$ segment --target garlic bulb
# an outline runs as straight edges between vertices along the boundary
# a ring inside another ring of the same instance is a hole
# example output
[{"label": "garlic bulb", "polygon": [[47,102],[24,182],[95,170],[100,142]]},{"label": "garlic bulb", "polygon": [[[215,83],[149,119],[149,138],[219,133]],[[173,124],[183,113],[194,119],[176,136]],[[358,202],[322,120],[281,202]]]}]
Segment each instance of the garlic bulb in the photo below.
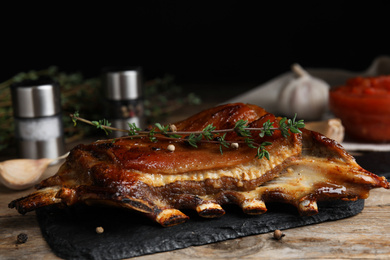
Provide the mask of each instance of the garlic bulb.
[{"label": "garlic bulb", "polygon": [[319,120],[327,109],[328,105],[328,99],[329,85],[323,80],[313,77],[309,74],[298,64],[293,64],[292,69],[298,76],[289,82],[281,91],[279,97],[279,113],[285,116],[292,118],[296,113],[299,118],[306,120]]}]

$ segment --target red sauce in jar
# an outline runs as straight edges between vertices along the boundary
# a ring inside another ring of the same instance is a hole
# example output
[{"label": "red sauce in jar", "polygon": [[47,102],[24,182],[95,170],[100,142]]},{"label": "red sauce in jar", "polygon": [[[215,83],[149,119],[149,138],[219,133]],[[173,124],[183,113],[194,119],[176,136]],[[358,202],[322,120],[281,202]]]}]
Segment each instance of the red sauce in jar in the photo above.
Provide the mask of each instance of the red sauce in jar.
[{"label": "red sauce in jar", "polygon": [[348,135],[352,137],[365,141],[382,142],[390,141],[390,76],[380,76],[376,77],[357,77],[348,80],[345,85],[330,89],[329,100],[330,109],[335,115],[341,119]]}]

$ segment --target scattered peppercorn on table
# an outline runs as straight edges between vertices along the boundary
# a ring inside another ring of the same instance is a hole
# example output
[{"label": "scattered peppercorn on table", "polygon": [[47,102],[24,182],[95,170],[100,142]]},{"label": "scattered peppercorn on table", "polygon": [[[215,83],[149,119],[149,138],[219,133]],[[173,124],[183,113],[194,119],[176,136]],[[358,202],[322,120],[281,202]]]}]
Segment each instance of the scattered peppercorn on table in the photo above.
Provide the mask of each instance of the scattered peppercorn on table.
[{"label": "scattered peppercorn on table", "polygon": [[[362,212],[350,218],[284,230],[280,239],[274,239],[274,232],[250,236],[199,246],[194,246],[182,249],[160,253],[140,256],[136,259],[220,259],[231,258],[236,259],[240,258],[261,259],[304,259],[363,258],[367,259],[390,258],[390,232],[386,232],[390,229],[390,191],[383,189],[375,189],[370,192],[370,196],[365,202],[365,206]],[[14,209],[8,209],[8,203],[16,198],[19,198],[32,192],[33,188],[22,191],[12,191],[4,187],[0,187],[0,259],[60,259],[51,250],[41,233],[35,212],[30,212],[25,215],[21,215]],[[188,108],[169,118],[167,122],[174,122],[194,113],[194,111],[218,104],[219,100],[207,101],[199,107]],[[42,178],[43,179],[55,173],[61,164],[49,167]],[[98,227],[96,233],[103,233],[105,229]],[[68,149],[74,146],[76,144],[69,144]],[[92,140],[81,140],[86,143]]]}]

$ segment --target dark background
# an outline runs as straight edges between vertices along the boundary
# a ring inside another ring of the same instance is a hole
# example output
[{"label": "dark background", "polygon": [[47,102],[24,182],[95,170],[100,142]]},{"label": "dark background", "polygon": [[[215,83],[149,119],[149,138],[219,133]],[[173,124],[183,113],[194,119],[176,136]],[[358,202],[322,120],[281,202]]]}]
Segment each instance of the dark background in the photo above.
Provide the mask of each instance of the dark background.
[{"label": "dark background", "polygon": [[143,66],[145,79],[150,79],[168,74],[174,75],[178,83],[239,84],[256,86],[290,69],[291,64],[297,62],[304,67],[338,68],[357,71],[365,70],[377,56],[390,54],[389,43],[390,24],[389,19],[390,2],[386,1],[245,1],[224,0],[226,1],[112,1],[99,4],[94,1],[84,6],[79,2],[48,2],[44,5],[16,4],[2,8],[0,23],[2,35],[0,42],[1,50],[1,65],[0,80],[3,81],[21,71],[44,69],[51,65],[59,66],[60,70],[71,72],[81,72],[87,77],[99,76],[102,68],[109,66]]}]

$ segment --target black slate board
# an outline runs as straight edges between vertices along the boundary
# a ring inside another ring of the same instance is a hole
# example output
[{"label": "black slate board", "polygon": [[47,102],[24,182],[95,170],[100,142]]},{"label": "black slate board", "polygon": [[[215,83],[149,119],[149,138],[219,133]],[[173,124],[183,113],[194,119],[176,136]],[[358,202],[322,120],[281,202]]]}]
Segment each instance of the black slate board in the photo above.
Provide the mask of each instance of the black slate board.
[{"label": "black slate board", "polygon": [[355,156],[357,163],[365,169],[378,175],[379,176],[385,176],[389,181],[390,179],[390,152],[366,152]]},{"label": "black slate board", "polygon": [[[55,254],[63,259],[120,259],[184,248],[191,246],[202,245],[235,238],[269,232],[279,229],[285,229],[340,219],[356,215],[364,209],[364,199],[353,202],[345,202],[341,201],[319,203],[319,214],[309,217],[299,217],[296,209],[289,205],[279,204],[267,204],[268,212],[262,215],[254,216],[245,215],[238,207],[234,206],[225,207],[226,213],[223,217],[216,219],[205,219],[200,217],[193,211],[184,212],[192,218],[183,224],[167,228],[162,227],[134,212],[114,208],[75,206],[65,209],[59,209],[55,207],[48,207],[37,210],[37,218],[44,237]],[[103,234],[97,234],[95,230],[99,225],[105,229]]]}]

